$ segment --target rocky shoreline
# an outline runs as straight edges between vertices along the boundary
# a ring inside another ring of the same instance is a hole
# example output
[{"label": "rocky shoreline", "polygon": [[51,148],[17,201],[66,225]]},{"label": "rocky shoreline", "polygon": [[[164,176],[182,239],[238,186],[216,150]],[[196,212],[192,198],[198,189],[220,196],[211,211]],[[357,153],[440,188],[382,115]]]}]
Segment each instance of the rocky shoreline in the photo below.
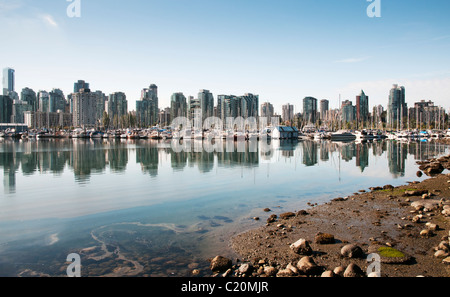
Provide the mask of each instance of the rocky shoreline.
[{"label": "rocky shoreline", "polygon": [[269,209],[265,209],[267,218],[253,218],[267,220],[267,224],[263,227],[234,236],[231,241],[232,249],[239,255],[239,259],[229,259],[219,256],[209,260],[212,276],[276,277],[294,277],[298,276],[329,277],[339,276],[352,277],[380,276],[385,277],[450,277],[450,174],[442,174],[450,168],[450,155],[448,156],[417,163],[419,167],[418,176],[425,174],[431,177],[421,182],[410,182],[406,185],[395,187],[388,185],[362,190],[349,197],[339,197],[322,205],[312,205],[310,209],[300,210],[278,214]]}]

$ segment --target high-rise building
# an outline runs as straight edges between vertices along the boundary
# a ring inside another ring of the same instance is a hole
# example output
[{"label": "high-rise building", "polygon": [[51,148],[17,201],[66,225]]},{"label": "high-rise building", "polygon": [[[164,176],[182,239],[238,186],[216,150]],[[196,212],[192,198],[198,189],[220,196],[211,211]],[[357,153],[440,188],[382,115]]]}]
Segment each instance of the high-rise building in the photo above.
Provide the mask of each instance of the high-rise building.
[{"label": "high-rise building", "polygon": [[342,102],[341,109],[341,118],[342,122],[346,123],[350,123],[356,120],[356,106],[353,106],[353,105],[352,101],[346,100]]},{"label": "high-rise building", "polygon": [[97,121],[101,121],[104,112],[107,111],[106,107],[106,103],[108,99],[108,95],[107,97],[102,91],[98,90],[92,93],[94,93],[96,97],[96,117]]},{"label": "high-rise building", "polygon": [[250,93],[247,93],[242,96],[238,97],[238,116],[242,117],[245,119],[252,117],[258,118],[259,114],[259,95],[255,95]]},{"label": "high-rise building", "polygon": [[64,94],[62,90],[58,89],[53,89],[52,91],[48,93],[48,99],[49,97],[48,104],[48,112],[55,112],[59,111],[64,112],[65,110],[66,102]]},{"label": "high-rise building", "polygon": [[46,91],[41,90],[41,91],[38,92],[37,98],[39,106],[38,109],[41,112],[49,112],[49,93]]},{"label": "high-rise building", "polygon": [[182,92],[177,92],[179,93],[174,93],[171,97],[170,115],[172,120],[178,117],[186,117],[187,115],[187,103],[186,98]]},{"label": "high-rise building", "polygon": [[108,96],[107,107],[105,110],[108,114],[108,115],[111,121],[112,120],[116,117],[119,118],[125,115],[127,115],[128,111],[128,105],[126,97],[126,94],[122,92],[115,92],[113,93]]},{"label": "high-rise building", "polygon": [[[199,111],[201,107],[199,99],[192,97],[194,96],[189,96],[188,102],[187,115],[188,119],[192,120],[196,114],[197,112],[198,109]],[[171,120],[173,120],[172,118]]]},{"label": "high-rise building", "polygon": [[27,102],[32,108],[31,112],[32,111],[37,111],[39,107],[39,106],[36,93],[35,92],[35,91],[29,88],[23,88],[21,94],[20,99],[23,101]]},{"label": "high-rise building", "polygon": [[273,105],[269,102],[264,102],[261,106],[261,118],[263,118],[263,117],[267,119],[267,124],[271,123],[271,119],[274,115],[274,109]]},{"label": "high-rise building", "polygon": [[3,95],[9,95],[13,92],[15,91],[15,70],[11,68],[4,68],[3,71]]},{"label": "high-rise building", "polygon": [[320,101],[320,119],[322,120],[326,120],[327,118],[327,114],[329,110],[329,100],[324,99]]},{"label": "high-rise building", "polygon": [[236,96],[230,95],[218,95],[218,102],[220,102],[220,113],[221,119],[224,124],[226,123],[227,118],[236,118],[238,115],[238,99]]},{"label": "high-rise building", "polygon": [[89,90],[91,89],[80,89],[80,91],[72,94],[73,106],[73,125],[76,127],[83,127],[85,128],[90,127],[94,127],[97,123],[97,95]]},{"label": "high-rise building", "polygon": [[172,119],[171,118],[171,108],[167,107],[165,109],[160,111],[159,114],[159,121],[158,121],[161,127],[163,127],[170,126],[171,124]]},{"label": "high-rise building", "polygon": [[405,101],[405,89],[402,85],[400,88],[397,84],[394,84],[392,89],[390,91],[387,116],[387,120],[388,124],[392,127],[396,126],[399,128],[398,124],[401,120],[401,119],[407,115],[407,105]]},{"label": "high-rise building", "polygon": [[28,104],[28,102],[21,100],[15,100],[13,101],[11,122],[14,123],[24,123],[24,113],[30,111],[32,111],[32,106]]},{"label": "high-rise building", "polygon": [[292,123],[292,121],[294,118],[294,105],[292,105],[288,103],[282,106],[282,119],[284,122],[288,122]]},{"label": "high-rise building", "polygon": [[158,102],[158,90],[157,85],[151,84],[149,88],[144,88],[141,92],[141,99],[136,101],[136,115],[138,124],[142,126],[148,126],[156,124],[158,121],[158,115],[159,111]]},{"label": "high-rise building", "polygon": [[200,103],[200,107],[202,112],[202,120],[203,120],[209,117],[213,117],[214,115],[214,99],[213,94],[208,90],[203,90],[200,90],[198,94],[198,98]]},{"label": "high-rise building", "polygon": [[362,89],[361,92],[356,98],[356,119],[359,123],[363,123],[369,121],[369,97],[365,95],[364,91]]},{"label": "high-rise building", "polygon": [[87,83],[83,80],[78,80],[78,81],[74,83],[74,89],[73,93],[77,93],[81,91],[79,90],[85,89],[89,89],[89,83]]},{"label": "high-rise building", "polygon": [[317,99],[313,97],[305,97],[303,100],[303,117],[306,122],[310,123],[314,123],[316,122],[317,108]]},{"label": "high-rise building", "polygon": [[0,123],[10,123],[11,121],[12,112],[13,104],[13,99],[10,97],[6,95],[0,95]]}]

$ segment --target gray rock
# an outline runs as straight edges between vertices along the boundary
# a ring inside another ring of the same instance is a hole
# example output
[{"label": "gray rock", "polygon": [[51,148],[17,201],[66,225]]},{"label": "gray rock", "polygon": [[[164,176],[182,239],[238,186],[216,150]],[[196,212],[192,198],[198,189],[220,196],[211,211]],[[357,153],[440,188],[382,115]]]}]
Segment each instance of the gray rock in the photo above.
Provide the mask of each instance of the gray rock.
[{"label": "gray rock", "polygon": [[309,242],[304,239],[299,239],[297,242],[293,243],[290,247],[293,252],[297,254],[304,255],[311,255],[313,251],[309,243]]},{"label": "gray rock", "polygon": [[353,263],[351,263],[346,269],[343,275],[345,276],[343,277],[362,277],[366,275],[364,273],[359,266]]},{"label": "gray rock", "polygon": [[345,257],[352,258],[360,258],[364,256],[364,252],[363,251],[360,247],[355,244],[349,244],[342,247],[341,251],[341,255]]}]

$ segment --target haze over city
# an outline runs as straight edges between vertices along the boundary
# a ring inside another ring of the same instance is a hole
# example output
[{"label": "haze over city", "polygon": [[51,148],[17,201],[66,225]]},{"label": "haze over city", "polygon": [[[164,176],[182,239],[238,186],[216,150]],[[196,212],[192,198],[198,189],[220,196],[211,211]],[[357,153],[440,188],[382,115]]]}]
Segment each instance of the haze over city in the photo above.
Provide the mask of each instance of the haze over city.
[{"label": "haze over city", "polygon": [[92,90],[100,90],[106,94],[124,91],[129,102],[129,110],[133,110],[142,90],[152,84],[158,85],[160,108],[170,105],[170,96],[176,92],[183,92],[186,96],[197,96],[200,89],[209,89],[216,99],[219,94],[242,95],[246,93],[258,94],[260,103],[270,101],[279,114],[284,103],[294,104],[297,113],[301,111],[303,98],[307,96],[330,100],[330,108],[338,108],[339,98],[353,100],[363,90],[370,98],[370,107],[380,104],[387,106],[390,89],[394,83],[405,87],[408,105],[421,100],[430,100],[447,109],[450,95],[450,44],[449,23],[447,15],[450,5],[448,1],[399,1],[381,0],[381,17],[369,17],[366,12],[370,2],[362,0],[338,1],[319,0],[313,1],[293,1],[245,0],[209,1],[203,0],[127,1],[81,0],[80,17],[69,17],[66,11],[70,2],[62,0],[0,0],[0,32],[5,43],[0,50],[0,68],[10,67],[15,69],[17,91],[28,86],[36,91],[60,88],[67,95],[73,91],[73,83],[81,79],[89,82]]}]

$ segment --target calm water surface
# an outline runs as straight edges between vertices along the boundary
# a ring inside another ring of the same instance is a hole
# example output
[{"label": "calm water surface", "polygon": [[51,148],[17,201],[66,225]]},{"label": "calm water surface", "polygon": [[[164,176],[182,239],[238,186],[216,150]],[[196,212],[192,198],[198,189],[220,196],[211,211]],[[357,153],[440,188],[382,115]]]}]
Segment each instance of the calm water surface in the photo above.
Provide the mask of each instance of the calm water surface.
[{"label": "calm water surface", "polygon": [[[200,269],[200,275],[208,275],[207,259],[219,254],[232,256],[229,246],[229,236],[263,224],[267,215],[262,210],[268,207],[278,213],[306,208],[308,203],[321,203],[340,196],[347,196],[359,190],[387,184],[398,185],[421,178],[416,177],[416,161],[449,153],[447,147],[433,142],[408,142],[386,141],[370,143],[315,141],[271,141],[269,151],[261,150],[261,142],[247,143],[238,150],[225,146],[217,151],[201,150],[202,143],[192,143],[193,150],[173,150],[171,141],[136,140],[67,140],[20,141],[0,140],[0,198],[0,276],[65,276],[69,263],[65,260],[71,252],[81,256],[81,276],[188,276],[193,269]],[[252,220],[256,216],[262,217],[260,222]]]}]

